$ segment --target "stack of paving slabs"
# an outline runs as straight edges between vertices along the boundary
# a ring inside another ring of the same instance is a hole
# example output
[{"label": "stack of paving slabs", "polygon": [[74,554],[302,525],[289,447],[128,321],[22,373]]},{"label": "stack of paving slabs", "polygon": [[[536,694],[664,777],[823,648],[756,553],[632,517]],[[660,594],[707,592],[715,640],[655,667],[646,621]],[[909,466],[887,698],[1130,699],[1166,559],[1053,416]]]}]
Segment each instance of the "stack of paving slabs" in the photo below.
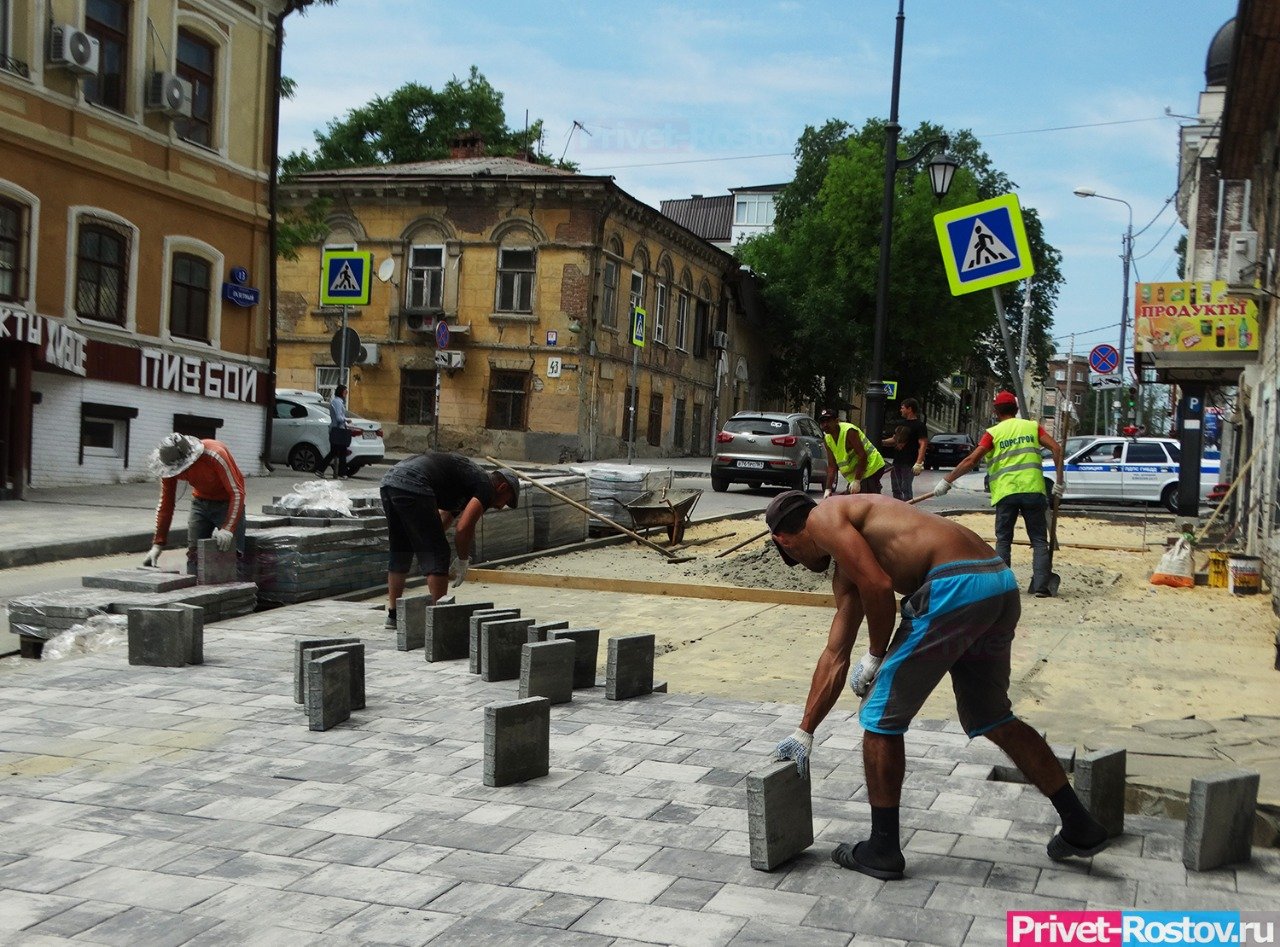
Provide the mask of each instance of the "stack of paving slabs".
[{"label": "stack of paving slabs", "polygon": [[174,604],[189,604],[204,607],[206,624],[244,615],[254,611],[257,604],[256,587],[250,581],[213,585],[195,585],[195,577],[167,572],[123,569],[83,577],[84,588],[63,589],[12,599],[8,606],[11,632],[19,635],[47,640],[95,615],[125,614],[129,607],[161,607]]},{"label": "stack of paving slabs", "polygon": [[257,585],[260,599],[268,604],[289,604],[332,596],[386,582],[388,542],[385,517],[371,515],[362,517],[329,519],[303,516],[290,517],[290,524],[249,533],[245,539],[250,577]]},{"label": "stack of paving slabs", "polygon": [[[648,492],[661,490],[671,486],[673,478],[671,469],[651,469],[638,466],[602,464],[589,467],[573,467],[573,471],[587,476],[589,499],[588,504],[592,510],[626,526],[630,525],[630,515],[623,507]],[[612,531],[604,524],[594,519],[589,526],[593,533]]]},{"label": "stack of paving slabs", "polygon": [[[533,520],[533,549],[540,550],[583,541],[588,537],[589,517],[585,512],[546,492],[526,483],[522,485],[520,505],[529,507]],[[545,475],[533,474],[537,482],[585,505],[589,499],[587,479],[584,475],[560,471],[548,471]]]}]

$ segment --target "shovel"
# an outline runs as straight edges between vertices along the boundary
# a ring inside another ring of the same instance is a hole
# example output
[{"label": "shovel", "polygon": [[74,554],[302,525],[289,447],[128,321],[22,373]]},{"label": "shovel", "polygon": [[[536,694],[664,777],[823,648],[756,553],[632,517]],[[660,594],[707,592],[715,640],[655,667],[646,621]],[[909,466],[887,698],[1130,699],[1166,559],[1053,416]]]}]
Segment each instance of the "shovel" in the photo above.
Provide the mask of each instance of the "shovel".
[{"label": "shovel", "polygon": [[[1059,548],[1057,529],[1060,498],[1054,496],[1051,501],[1049,524],[1049,542],[1051,557],[1051,568],[1052,570],[1052,556]],[[1055,597],[1059,590],[1061,579],[1060,575],[1055,572],[1051,571],[1048,580],[1048,591],[1051,597]],[[1033,586],[1028,586],[1028,594],[1034,591]]]}]

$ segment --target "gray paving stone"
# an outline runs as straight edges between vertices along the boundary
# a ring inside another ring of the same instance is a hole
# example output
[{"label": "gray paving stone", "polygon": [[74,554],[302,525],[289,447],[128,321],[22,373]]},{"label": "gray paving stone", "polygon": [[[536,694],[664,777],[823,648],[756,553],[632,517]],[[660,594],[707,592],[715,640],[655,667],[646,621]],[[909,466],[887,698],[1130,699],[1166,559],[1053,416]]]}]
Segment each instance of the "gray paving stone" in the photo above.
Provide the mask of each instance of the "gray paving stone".
[{"label": "gray paving stone", "polygon": [[1192,779],[1189,797],[1182,860],[1187,868],[1194,871],[1205,871],[1229,864],[1248,861],[1251,855],[1253,828],[1260,778],[1256,771],[1236,769]]},{"label": "gray paving stone", "polygon": [[468,645],[469,663],[469,671],[474,674],[480,674],[482,670],[481,643],[481,628],[488,621],[520,617],[520,609],[495,607],[496,608],[480,609],[473,611],[469,617]]},{"label": "gray paving stone", "polygon": [[441,942],[449,942],[461,945],[518,945],[522,947],[626,947],[621,941],[605,936],[569,930],[558,930],[550,927],[486,918],[467,918],[452,926]]},{"label": "gray paving stone", "polygon": [[[782,944],[801,943],[807,947],[844,947],[851,941],[848,933],[808,927],[798,930],[795,925],[753,919],[748,921],[730,943],[730,947],[775,947]],[[857,937],[854,942],[860,947],[867,942]]]},{"label": "gray paving stone", "polygon": [[569,622],[564,620],[558,621],[544,622],[535,624],[530,627],[527,640],[528,643],[536,643],[548,641],[548,632],[554,630],[565,630],[569,629]]},{"label": "gray paving stone", "polygon": [[545,697],[554,705],[572,702],[575,643],[569,640],[559,641],[525,643],[521,650],[519,678],[519,698]]},{"label": "gray paving stone", "polygon": [[861,934],[866,933],[918,943],[956,947],[962,944],[972,922],[972,917],[966,914],[876,903],[864,905],[858,914],[856,930]]},{"label": "gray paving stone", "polygon": [[785,761],[747,776],[747,809],[751,866],[759,871],[772,871],[812,845],[814,840],[812,807],[809,777],[800,776],[793,762]]},{"label": "gray paving stone", "polygon": [[0,899],[0,932],[15,932],[35,926],[77,905],[77,899],[55,895],[20,892],[5,892]]},{"label": "gray paving stone", "polygon": [[345,896],[368,902],[412,908],[420,908],[456,884],[455,880],[424,874],[414,874],[380,868],[361,867],[346,865],[326,865],[317,871],[294,882],[289,889],[320,895],[342,892]]},{"label": "gray paving stone", "polygon": [[369,906],[365,902],[339,896],[332,893],[322,896],[295,891],[246,886],[234,886],[200,903],[198,914],[205,916],[240,922],[247,918],[262,918],[275,925],[320,934]]},{"label": "gray paving stone", "polygon": [[1106,829],[1109,837],[1113,838],[1124,833],[1124,824],[1126,783],[1126,750],[1122,748],[1110,748],[1086,754],[1076,759],[1074,773],[1075,789],[1085,807]]},{"label": "gray paving stone", "polygon": [[450,603],[432,606],[424,616],[424,643],[426,662],[437,662],[463,659],[469,656],[469,639],[470,619],[476,612],[493,608],[491,602],[478,603]]},{"label": "gray paving stone", "polygon": [[192,650],[192,624],[190,616],[173,608],[128,608],[128,663],[137,666],[164,667],[182,667],[188,665]]},{"label": "gray paving stone", "polygon": [[198,585],[213,585],[237,582],[237,553],[234,547],[224,552],[218,549],[214,539],[197,540],[196,576]]},{"label": "gray paving stone", "polygon": [[226,890],[228,885],[222,882],[119,867],[105,867],[100,871],[61,889],[59,893],[69,897],[119,902],[164,911],[182,911]]},{"label": "gray paving stone", "polygon": [[726,884],[701,910],[705,912],[764,920],[769,920],[799,925],[816,904],[817,896],[813,895]]},{"label": "gray paving stone", "polygon": [[[348,655],[349,693],[349,710],[362,710],[366,708],[366,647],[357,639],[337,644],[319,646],[303,650],[304,690],[307,686],[306,672],[310,662],[318,658],[337,653],[344,653]],[[359,758],[364,754],[353,754],[353,758]]]},{"label": "gray paving stone", "polygon": [[206,610],[203,606],[186,603],[175,603],[166,607],[188,614],[189,629],[187,631],[191,644],[188,663],[194,665],[200,665],[204,663],[204,629]]},{"label": "gray paving stone", "polygon": [[326,731],[349,719],[351,708],[351,654],[343,650],[307,660],[305,667],[306,693],[306,706],[309,728],[314,731]]},{"label": "gray paving stone", "polygon": [[675,876],[640,870],[623,870],[599,864],[581,864],[570,862],[547,860],[538,864],[515,882],[517,887],[573,894],[580,896],[648,904],[654,900],[675,881]]},{"label": "gray paving stone", "polygon": [[291,857],[268,855],[251,852],[245,852],[207,871],[202,877],[241,884],[274,888],[284,888],[322,868],[320,863]]},{"label": "gray paving stone", "polygon": [[725,885],[715,882],[686,878],[677,878],[653,903],[668,907],[697,911],[702,909]]},{"label": "gray paving stone", "polygon": [[411,843],[341,834],[336,834],[299,852],[298,857],[315,861],[332,862],[368,867],[376,867],[411,848]]},{"label": "gray paving stone", "polygon": [[457,884],[447,892],[434,899],[430,906],[431,910],[458,915],[487,917],[493,919],[516,920],[542,903],[546,898],[545,893],[512,888],[508,886],[469,881],[465,881]]},{"label": "gray paving stone", "polygon": [[[484,709],[484,758],[483,777],[484,785],[494,787],[504,786],[546,776],[549,770],[550,702],[542,696],[523,700],[487,705]],[[482,630],[482,635],[489,631],[486,625]]]},{"label": "gray paving stone", "polygon": [[35,893],[50,893],[101,870],[103,866],[36,856],[30,856],[0,868],[0,891],[11,890]]},{"label": "gray paving stone", "polygon": [[25,930],[26,935],[40,934],[50,937],[71,938],[129,909],[126,905],[95,901],[83,901]]},{"label": "gray paving stone", "polygon": [[654,682],[654,654],[655,636],[650,633],[611,637],[608,642],[606,673],[606,700],[625,700],[652,693]]},{"label": "gray paving stone", "polygon": [[533,625],[533,619],[519,617],[480,622],[480,667],[481,679],[487,682],[494,682],[519,679],[521,675],[522,648],[527,643],[528,629]]},{"label": "gray paving stone", "polygon": [[313,638],[295,639],[294,644],[293,669],[294,673],[294,702],[301,704],[305,702],[304,673],[304,661],[303,654],[305,650],[331,645],[348,643],[359,639],[348,637]]},{"label": "gray paving stone", "polygon": [[424,647],[426,639],[426,615],[434,600],[430,594],[417,594],[400,597],[396,603],[396,648],[400,651],[413,651]]},{"label": "gray paving stone", "polygon": [[546,897],[540,896],[539,904],[519,918],[526,925],[556,928],[562,930],[567,928],[598,903],[598,899],[582,897],[561,893],[556,893]]},{"label": "gray paving stone", "polygon": [[219,924],[215,919],[137,907],[132,907],[103,921],[84,932],[78,939],[98,944],[132,947],[141,944],[158,947],[176,947]]},{"label": "gray paving stone", "polygon": [[600,630],[593,628],[580,628],[564,630],[550,630],[547,634],[547,641],[572,640],[575,644],[575,658],[573,684],[575,689],[595,688],[596,684]]}]

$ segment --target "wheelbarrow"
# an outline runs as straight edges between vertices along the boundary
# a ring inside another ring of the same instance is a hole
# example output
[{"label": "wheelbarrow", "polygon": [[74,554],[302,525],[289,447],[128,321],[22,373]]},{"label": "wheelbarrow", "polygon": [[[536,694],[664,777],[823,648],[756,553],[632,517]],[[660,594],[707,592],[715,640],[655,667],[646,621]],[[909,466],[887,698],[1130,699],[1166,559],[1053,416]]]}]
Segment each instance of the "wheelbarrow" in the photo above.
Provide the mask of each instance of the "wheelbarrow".
[{"label": "wheelbarrow", "polygon": [[665,489],[661,491],[650,491],[623,505],[631,515],[635,529],[666,526],[670,544],[675,545],[682,541],[686,525],[703,491],[699,489]]}]

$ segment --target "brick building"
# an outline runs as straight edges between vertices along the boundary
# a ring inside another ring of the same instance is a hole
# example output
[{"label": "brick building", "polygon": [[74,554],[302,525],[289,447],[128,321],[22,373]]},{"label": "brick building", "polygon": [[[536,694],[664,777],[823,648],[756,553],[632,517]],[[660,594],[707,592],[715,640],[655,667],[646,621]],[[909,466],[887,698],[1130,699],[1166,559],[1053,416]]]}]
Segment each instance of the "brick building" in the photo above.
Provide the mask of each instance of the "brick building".
[{"label": "brick building", "polygon": [[[341,310],[319,306],[320,255],[324,248],[372,251],[375,270],[391,259],[395,273],[386,284],[375,283],[370,306],[348,311],[349,324],[362,337],[366,359],[350,370],[350,403],[355,413],[382,421],[390,446],[416,450],[430,447],[547,461],[616,457],[627,453],[631,398],[635,390],[635,452],[642,456],[706,455],[717,422],[741,407],[756,406],[765,352],[756,332],[758,321],[736,259],[623,191],[608,177],[576,174],[514,158],[486,156],[475,142],[449,160],[302,174],[281,189],[282,206],[298,209],[319,198],[330,202],[329,233],[324,244],[302,249],[298,263],[280,265],[280,386],[328,390],[339,380],[329,341],[341,323]],[[644,348],[631,344],[630,313],[637,306],[648,313]],[[631,381],[633,356],[638,355],[634,390]]]},{"label": "brick building", "polygon": [[258,469],[270,390],[268,183],[272,153],[279,19],[300,2],[280,0],[0,0],[0,421],[0,492],[19,496],[26,485],[93,484],[145,478],[143,459],[164,432],[175,430],[226,440],[247,471]]}]

